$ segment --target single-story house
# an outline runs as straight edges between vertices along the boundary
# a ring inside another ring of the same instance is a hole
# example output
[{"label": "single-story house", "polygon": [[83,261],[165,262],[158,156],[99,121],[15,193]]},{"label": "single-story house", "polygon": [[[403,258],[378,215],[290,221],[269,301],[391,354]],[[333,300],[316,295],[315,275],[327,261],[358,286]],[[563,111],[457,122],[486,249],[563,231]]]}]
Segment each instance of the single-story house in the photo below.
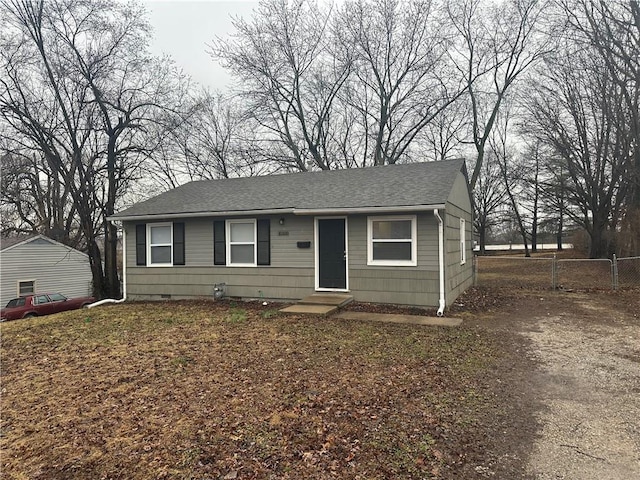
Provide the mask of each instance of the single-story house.
[{"label": "single-story house", "polygon": [[0,305],[4,306],[11,299],[21,295],[25,295],[36,292],[58,292],[70,298],[91,295],[91,288],[92,276],[88,256],[84,253],[56,241],[43,235],[35,234],[0,238]]},{"label": "single-story house", "polygon": [[315,292],[349,292],[356,301],[439,307],[443,309],[472,283],[471,234],[471,199],[464,159],[434,162],[191,182],[137,204],[112,216],[109,220],[122,222],[125,240],[124,268],[127,297],[135,299],[183,298],[212,296],[214,285],[224,284],[229,297],[297,300]]}]

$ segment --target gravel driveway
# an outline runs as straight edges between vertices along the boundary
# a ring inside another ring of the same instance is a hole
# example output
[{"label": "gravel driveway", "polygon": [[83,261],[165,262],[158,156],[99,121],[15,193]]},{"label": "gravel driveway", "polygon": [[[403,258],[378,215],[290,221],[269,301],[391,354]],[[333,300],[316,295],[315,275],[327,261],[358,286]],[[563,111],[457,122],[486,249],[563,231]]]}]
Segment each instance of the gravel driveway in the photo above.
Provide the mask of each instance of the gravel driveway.
[{"label": "gravel driveway", "polygon": [[539,297],[538,306],[529,304],[521,331],[531,342],[531,352],[540,367],[533,374],[536,391],[532,393],[543,407],[536,415],[540,428],[529,456],[527,473],[534,478],[543,480],[560,479],[588,480],[592,479],[625,480],[640,477],[640,318],[640,299],[637,305],[616,305],[615,301],[597,301],[605,297],[600,294],[597,299],[585,292]]}]

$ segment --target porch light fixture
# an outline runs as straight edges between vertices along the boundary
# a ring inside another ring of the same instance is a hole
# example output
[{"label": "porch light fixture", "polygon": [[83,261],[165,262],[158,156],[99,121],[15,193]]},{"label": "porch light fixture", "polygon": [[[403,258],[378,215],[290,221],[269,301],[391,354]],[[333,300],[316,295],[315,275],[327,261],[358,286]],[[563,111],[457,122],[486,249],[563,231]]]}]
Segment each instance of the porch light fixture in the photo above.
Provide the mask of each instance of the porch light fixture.
[{"label": "porch light fixture", "polygon": [[279,223],[281,226],[284,225],[285,221],[284,217],[280,217],[279,222]]}]

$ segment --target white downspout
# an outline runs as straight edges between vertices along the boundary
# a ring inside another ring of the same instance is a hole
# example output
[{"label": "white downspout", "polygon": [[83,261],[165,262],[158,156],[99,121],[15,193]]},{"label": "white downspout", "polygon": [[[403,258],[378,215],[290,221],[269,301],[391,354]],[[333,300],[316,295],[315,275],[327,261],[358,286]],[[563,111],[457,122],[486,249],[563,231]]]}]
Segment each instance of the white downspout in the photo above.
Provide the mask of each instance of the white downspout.
[{"label": "white downspout", "polygon": [[434,215],[438,220],[438,239],[439,261],[439,307],[437,311],[437,316],[439,317],[443,316],[446,305],[445,296],[445,282],[444,259],[444,224],[443,220],[439,214],[439,210],[434,208]]},{"label": "white downspout", "polygon": [[104,299],[86,306],[87,308],[91,308],[102,305],[112,303],[121,303],[125,301],[127,297],[127,265],[126,261],[127,257],[126,240],[126,233],[125,228],[123,223],[123,252],[122,256],[123,268],[123,287],[122,298],[117,300],[115,299]]}]

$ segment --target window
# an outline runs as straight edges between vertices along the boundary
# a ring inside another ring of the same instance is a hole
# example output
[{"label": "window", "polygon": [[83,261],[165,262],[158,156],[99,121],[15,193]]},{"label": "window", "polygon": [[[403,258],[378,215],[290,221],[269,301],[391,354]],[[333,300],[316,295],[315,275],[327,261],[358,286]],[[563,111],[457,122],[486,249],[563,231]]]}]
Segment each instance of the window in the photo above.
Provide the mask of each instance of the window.
[{"label": "window", "polygon": [[7,303],[6,308],[12,308],[25,306],[26,301],[24,297],[13,299]]},{"label": "window", "polygon": [[270,219],[266,218],[256,219],[214,220],[213,225],[214,250],[213,254],[214,260],[214,265],[249,266],[265,266],[271,264],[270,243]]},{"label": "window", "polygon": [[227,220],[226,225],[226,237],[227,241],[226,250],[226,259],[227,265],[236,266],[256,266],[256,219],[251,220]]},{"label": "window", "polygon": [[465,246],[466,240],[466,223],[464,218],[460,218],[460,264],[462,265],[466,263],[466,250]]},{"label": "window", "polygon": [[67,300],[67,299],[64,295],[57,293],[52,293],[54,294],[49,294],[49,297],[52,302],[56,302],[63,301]]},{"label": "window", "polygon": [[417,266],[417,249],[416,216],[396,216],[394,217],[368,217],[368,265],[407,266]]},{"label": "window", "polygon": [[35,280],[31,280],[27,281],[19,281],[18,284],[18,296],[21,296],[33,294],[35,291]]},{"label": "window", "polygon": [[137,266],[168,266],[185,265],[185,223],[181,222],[168,223],[140,224],[135,225],[135,253]]},{"label": "window", "polygon": [[38,295],[34,297],[34,304],[36,304],[36,305],[49,303],[49,299],[47,295]]},{"label": "window", "polygon": [[172,249],[172,223],[166,224],[147,224],[148,252],[148,265],[155,266],[172,266]]}]

